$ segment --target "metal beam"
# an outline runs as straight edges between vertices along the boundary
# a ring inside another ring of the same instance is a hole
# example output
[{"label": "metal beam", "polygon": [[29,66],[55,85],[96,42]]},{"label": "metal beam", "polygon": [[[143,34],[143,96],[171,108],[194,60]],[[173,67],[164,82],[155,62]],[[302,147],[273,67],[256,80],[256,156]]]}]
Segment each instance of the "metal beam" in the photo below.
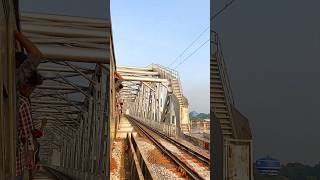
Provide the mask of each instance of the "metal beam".
[{"label": "metal beam", "polygon": [[[76,71],[68,68],[67,70],[67,68],[53,67],[42,67],[38,68],[39,71],[54,72],[58,72],[62,73],[60,72],[69,73],[77,73]],[[93,70],[82,70],[82,73],[87,74],[92,73],[95,71]]]},{"label": "metal beam", "polygon": [[85,42],[87,43],[104,44],[109,43],[109,39],[97,38],[76,38],[68,37],[68,39],[67,39],[63,37],[55,37],[54,39],[50,38],[47,36],[40,36],[37,34],[29,33],[25,33],[29,36],[28,37],[32,38],[34,43],[44,43],[48,42],[53,43],[60,43],[63,41],[64,41],[68,44],[69,43],[74,43],[72,42],[81,43]]},{"label": "metal beam", "polygon": [[59,21],[73,23],[86,23],[91,24],[97,27],[104,27],[106,28],[111,27],[111,22],[103,19],[91,18],[82,17],[68,16],[56,15],[50,14],[32,13],[26,12],[22,12],[21,15],[22,21],[25,20],[30,20],[47,21]]},{"label": "metal beam", "polygon": [[[45,80],[58,81],[56,80],[60,79],[60,77],[54,76],[45,76],[44,79]],[[80,74],[76,73],[71,73],[73,74],[63,75],[63,77],[67,78],[81,76]]]},{"label": "metal beam", "polygon": [[96,85],[96,82],[91,79],[92,78],[87,77],[87,75],[82,72],[76,68],[76,67],[71,64],[67,62],[64,63],[69,66],[71,68],[76,71],[80,74],[83,76],[81,77],[83,77],[89,81],[94,85]]},{"label": "metal beam", "polygon": [[58,121],[53,121],[53,119],[47,119],[54,122],[58,122],[68,127],[74,132],[76,131],[76,129],[68,124],[67,124],[63,121],[56,117],[52,116],[50,117],[52,117],[56,120]]},{"label": "metal beam", "polygon": [[74,47],[59,45],[61,46],[45,45],[37,45],[37,46],[40,50],[44,56],[44,58],[54,61],[72,61],[85,62],[98,63],[102,63],[109,64],[110,57],[108,52],[109,52],[107,48],[104,50],[89,48]]},{"label": "metal beam", "polygon": [[24,32],[33,33],[50,36],[71,37],[88,37],[101,38],[106,40],[111,37],[110,36],[106,30],[104,29],[101,30],[96,28],[97,29],[81,29],[76,27],[64,26],[55,26],[50,24],[52,23],[48,22],[38,23],[22,22],[21,24]]},{"label": "metal beam", "polygon": [[155,82],[168,83],[168,80],[167,79],[163,79],[148,77],[140,77],[126,76],[122,76],[123,80],[128,81],[134,81],[149,82]]},{"label": "metal beam", "polygon": [[59,111],[45,110],[40,110],[36,109],[31,113],[38,113],[36,112],[43,113],[50,113],[65,114],[77,114],[80,112],[78,111]]},{"label": "metal beam", "polygon": [[139,96],[136,95],[121,95],[121,98],[135,98]]},{"label": "metal beam", "polygon": [[149,75],[156,76],[160,75],[159,72],[147,71],[135,70],[127,69],[123,69],[121,68],[116,71],[119,72],[121,74],[129,74],[136,75],[134,74],[141,75]]},{"label": "metal beam", "polygon": [[72,86],[77,89],[84,95],[88,97],[91,97],[79,87],[67,79],[62,76],[61,74],[56,74],[61,77],[64,81]]},{"label": "metal beam", "polygon": [[155,89],[151,87],[151,86],[144,82],[141,82],[150,89],[155,92]]},{"label": "metal beam", "polygon": [[64,105],[71,106],[72,104],[60,101],[45,101],[37,100],[33,100],[32,99],[31,104],[42,104],[57,105]]},{"label": "metal beam", "polygon": [[[48,128],[47,131],[59,136],[62,136],[68,138],[68,140],[72,139],[70,135],[69,136],[68,133],[66,137],[63,133],[62,134],[60,130],[58,131],[56,131],[54,130],[58,128],[52,129],[53,128]],[[60,133],[57,133],[58,132]]]},{"label": "metal beam", "polygon": [[148,71],[152,71],[152,68],[144,67],[146,68],[137,67],[123,66],[117,66],[116,69],[117,67],[117,71],[121,69],[123,70],[124,69],[128,69],[126,70],[130,69],[133,70]]},{"label": "metal beam", "polygon": [[[31,98],[35,98],[48,97],[54,97],[56,94],[56,92],[53,93],[53,91],[50,91],[50,93],[43,93],[43,91],[40,91],[36,89],[31,96]],[[72,90],[68,91],[67,90],[63,91],[60,91],[60,93],[65,94],[79,93],[78,92],[77,90]],[[44,87],[43,89],[45,89]]]},{"label": "metal beam", "polygon": [[122,94],[129,93],[130,94],[134,94],[135,93],[136,94],[140,91],[137,89],[127,89],[125,90],[121,90],[120,93]]},{"label": "metal beam", "polygon": [[42,86],[37,86],[37,89],[41,89],[54,90],[79,90],[75,88],[74,87],[70,87],[64,86],[65,87],[59,86],[54,86],[44,85],[40,85]]}]

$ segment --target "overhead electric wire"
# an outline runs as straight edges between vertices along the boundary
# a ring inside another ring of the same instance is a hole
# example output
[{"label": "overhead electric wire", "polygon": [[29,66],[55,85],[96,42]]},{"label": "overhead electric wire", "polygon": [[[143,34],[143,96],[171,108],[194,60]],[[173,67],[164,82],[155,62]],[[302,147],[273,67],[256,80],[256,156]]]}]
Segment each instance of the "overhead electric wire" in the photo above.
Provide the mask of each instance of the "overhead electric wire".
[{"label": "overhead electric wire", "polygon": [[[209,26],[205,28],[189,45],[189,46],[182,51],[182,53],[177,56],[172,63],[169,64],[169,67],[175,63],[181,56],[185,54],[200,37],[211,27]],[[220,10],[214,15],[210,18],[210,21],[214,20],[216,18],[221,14],[231,5],[236,1],[234,0],[232,0],[228,3]],[[187,57],[180,62],[182,63],[180,63],[174,67],[174,69],[184,62],[190,57],[197,51],[206,44],[209,40],[208,40],[198,48]]]},{"label": "overhead electric wire", "polygon": [[182,64],[187,60],[199,50],[211,40],[209,39],[207,40],[203,43],[188,56],[182,60],[179,64],[174,67],[174,69],[175,69]]},{"label": "overhead electric wire", "polygon": [[232,0],[228,3],[220,10],[210,18],[210,22],[211,21],[217,17],[221,14],[231,5],[236,1],[234,0]]},{"label": "overhead electric wire", "polygon": [[195,39],[195,40],[192,41],[189,45],[190,46],[186,46],[188,47],[184,49],[182,53],[177,56],[172,63],[169,64],[169,66],[173,65],[178,59],[179,58],[183,55],[184,55],[187,50],[190,49],[195,42],[208,30],[209,30],[209,26],[203,30]]}]

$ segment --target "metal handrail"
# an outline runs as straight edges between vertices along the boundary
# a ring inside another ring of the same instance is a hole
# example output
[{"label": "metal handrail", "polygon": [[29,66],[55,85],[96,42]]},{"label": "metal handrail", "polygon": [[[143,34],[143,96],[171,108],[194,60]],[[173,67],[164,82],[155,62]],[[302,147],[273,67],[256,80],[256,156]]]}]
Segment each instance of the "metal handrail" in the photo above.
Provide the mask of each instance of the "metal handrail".
[{"label": "metal handrail", "polygon": [[[159,64],[151,64],[152,68],[157,69],[164,78],[173,79],[175,79],[179,84],[179,90],[182,96],[182,98],[183,98],[183,94],[182,87],[179,74],[176,70],[166,67],[163,66]],[[184,99],[182,99],[182,103],[185,104],[185,100]],[[175,91],[174,93],[176,93]]]},{"label": "metal handrail", "polygon": [[216,42],[215,42],[217,47],[216,58],[217,58],[216,60],[218,64],[218,70],[219,70],[222,82],[222,85],[225,92],[225,97],[227,102],[227,106],[229,113],[230,120],[232,128],[233,136],[236,135],[233,133],[236,133],[234,129],[233,114],[232,116],[231,109],[231,105],[235,104],[232,96],[232,93],[230,85],[230,83],[227,72],[226,67],[223,56],[221,48],[221,43],[220,41],[217,33],[216,32],[214,36]]},{"label": "metal handrail", "polygon": [[227,94],[226,95],[228,99],[229,103],[234,104],[234,101],[231,88],[230,82],[227,71],[226,65],[224,59],[224,57],[222,53],[221,44],[219,37],[217,33],[215,33],[215,38],[217,45],[217,60],[218,66],[221,76],[222,80],[225,85],[224,87]]},{"label": "metal handrail", "polygon": [[[225,77],[224,77],[226,85],[226,87],[228,94],[227,92],[228,96],[227,96],[228,98],[230,103],[233,104],[234,104],[234,102],[232,90],[230,86],[231,86],[230,83],[230,81],[228,77],[227,73],[225,73]],[[222,62],[222,67],[224,70],[225,66],[226,68],[224,59],[223,57],[221,58]],[[221,56],[223,56],[222,53]]]}]

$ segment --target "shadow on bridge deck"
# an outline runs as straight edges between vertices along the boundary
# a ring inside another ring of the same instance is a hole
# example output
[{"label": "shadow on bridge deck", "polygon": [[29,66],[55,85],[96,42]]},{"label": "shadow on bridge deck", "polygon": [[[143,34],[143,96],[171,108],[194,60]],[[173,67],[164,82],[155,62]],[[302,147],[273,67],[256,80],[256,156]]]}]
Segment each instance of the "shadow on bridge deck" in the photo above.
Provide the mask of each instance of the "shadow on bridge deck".
[{"label": "shadow on bridge deck", "polygon": [[110,179],[115,179],[113,180],[122,179],[128,179],[129,174],[124,170],[129,169],[126,166],[125,162],[127,162],[127,158],[126,149],[127,142],[126,141],[128,133],[132,133],[133,128],[131,124],[126,117],[121,117],[119,122],[118,129],[116,134],[116,138],[114,142],[113,147],[111,154],[110,171]]}]

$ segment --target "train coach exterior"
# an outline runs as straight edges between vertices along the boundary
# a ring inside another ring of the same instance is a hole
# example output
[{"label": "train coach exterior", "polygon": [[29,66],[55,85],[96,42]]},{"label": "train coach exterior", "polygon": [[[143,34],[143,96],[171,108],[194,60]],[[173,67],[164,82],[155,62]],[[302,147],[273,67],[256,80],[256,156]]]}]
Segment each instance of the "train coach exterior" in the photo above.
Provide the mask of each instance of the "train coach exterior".
[{"label": "train coach exterior", "polygon": [[0,3],[0,89],[1,87],[0,94],[0,179],[14,179],[15,175],[15,161],[16,133],[15,129],[16,125],[15,117],[16,115],[15,106],[16,102],[15,93],[15,73],[14,44],[14,36],[13,34],[16,28],[15,7],[16,1],[2,0]]}]

